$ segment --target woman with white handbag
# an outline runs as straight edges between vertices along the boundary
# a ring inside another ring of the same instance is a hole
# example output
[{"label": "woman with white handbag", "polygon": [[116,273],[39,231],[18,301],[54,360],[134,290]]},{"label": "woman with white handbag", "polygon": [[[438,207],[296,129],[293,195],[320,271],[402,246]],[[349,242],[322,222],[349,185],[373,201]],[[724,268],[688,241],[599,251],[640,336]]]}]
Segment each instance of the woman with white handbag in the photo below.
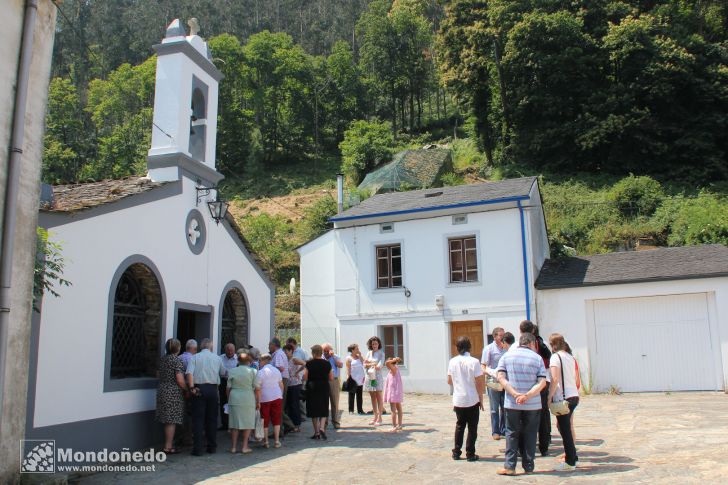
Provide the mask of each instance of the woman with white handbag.
[{"label": "woman with white handbag", "polygon": [[576,468],[577,457],[574,439],[572,431],[571,417],[579,402],[579,393],[577,388],[576,363],[575,358],[566,351],[567,345],[562,335],[555,333],[548,338],[553,351],[550,362],[551,383],[548,396],[549,408],[556,417],[559,431],[562,437],[565,454],[565,461],[558,466],[556,470],[565,471],[572,471]]}]

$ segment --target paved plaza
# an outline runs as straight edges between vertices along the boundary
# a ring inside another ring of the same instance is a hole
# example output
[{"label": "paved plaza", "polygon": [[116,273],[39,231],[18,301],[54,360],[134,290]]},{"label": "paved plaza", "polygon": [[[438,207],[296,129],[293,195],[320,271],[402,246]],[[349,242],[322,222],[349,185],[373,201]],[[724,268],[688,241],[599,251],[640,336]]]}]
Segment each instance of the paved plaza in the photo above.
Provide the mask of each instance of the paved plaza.
[{"label": "paved plaza", "polygon": [[[305,422],[300,434],[289,435],[280,449],[257,449],[249,455],[227,453],[229,439],[226,433],[219,433],[219,453],[202,457],[191,457],[188,452],[172,456],[153,473],[108,473],[89,476],[78,481],[83,485],[200,483],[211,484],[245,483],[306,484],[447,484],[504,482],[548,484],[570,482],[609,483],[724,483],[728,476],[728,394],[703,392],[697,393],[598,395],[583,397],[575,415],[577,446],[581,466],[574,472],[553,472],[562,449],[555,425],[550,456],[536,458],[536,474],[524,475],[519,462],[518,477],[498,477],[495,472],[502,467],[505,441],[493,441],[490,436],[489,413],[481,413],[477,450],[480,462],[453,461],[450,457],[455,417],[448,396],[407,394],[405,398],[405,429],[398,433],[390,433],[387,426],[373,428],[367,425],[369,417],[344,414],[342,430],[329,432],[329,442],[312,441],[310,421]],[[342,394],[344,408],[346,395]]]}]

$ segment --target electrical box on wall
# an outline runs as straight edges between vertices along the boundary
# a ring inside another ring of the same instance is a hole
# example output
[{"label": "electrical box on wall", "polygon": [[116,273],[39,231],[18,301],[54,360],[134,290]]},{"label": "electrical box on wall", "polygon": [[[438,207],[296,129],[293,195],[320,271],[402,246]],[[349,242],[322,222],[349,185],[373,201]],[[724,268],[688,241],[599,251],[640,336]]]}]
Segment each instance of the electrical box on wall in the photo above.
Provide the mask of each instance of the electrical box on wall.
[{"label": "electrical box on wall", "polygon": [[435,304],[438,309],[442,309],[444,306],[444,296],[442,295],[436,295],[435,298]]}]

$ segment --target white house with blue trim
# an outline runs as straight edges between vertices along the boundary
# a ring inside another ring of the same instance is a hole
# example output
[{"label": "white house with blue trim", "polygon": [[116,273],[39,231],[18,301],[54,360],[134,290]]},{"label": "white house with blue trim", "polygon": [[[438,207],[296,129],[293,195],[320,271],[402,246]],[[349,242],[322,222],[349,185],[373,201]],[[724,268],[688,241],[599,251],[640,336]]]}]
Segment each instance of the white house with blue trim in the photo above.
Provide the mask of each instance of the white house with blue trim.
[{"label": "white house with blue trim", "polygon": [[332,342],[342,354],[350,343],[357,343],[366,352],[365,342],[375,334],[382,339],[386,355],[403,357],[402,374],[406,391],[444,393],[450,392],[445,379],[447,364],[454,352],[454,337],[468,334],[474,343],[473,354],[481,352],[493,328],[501,326],[517,335],[519,322],[534,317],[534,281],[550,252],[537,178],[529,177],[495,182],[376,195],[332,218],[334,229],[299,248],[301,279],[301,322],[302,344],[307,347],[316,343]]},{"label": "white house with blue trim", "polygon": [[232,217],[221,212],[215,187],[223,177],[215,168],[215,148],[218,82],[223,77],[212,61],[206,42],[194,33],[187,35],[177,20],[168,27],[165,39],[156,47],[157,62],[153,132],[146,176],[53,187],[41,209],[39,222],[61,246],[65,264],[63,275],[73,286],[55,288],[61,297],[45,295],[32,322],[26,439],[55,439],[57,446],[75,451],[136,449],[155,444],[162,439],[161,425],[155,422],[157,367],[167,339],[211,338],[218,353],[224,344],[265,346],[272,336],[274,287],[253,256]]}]

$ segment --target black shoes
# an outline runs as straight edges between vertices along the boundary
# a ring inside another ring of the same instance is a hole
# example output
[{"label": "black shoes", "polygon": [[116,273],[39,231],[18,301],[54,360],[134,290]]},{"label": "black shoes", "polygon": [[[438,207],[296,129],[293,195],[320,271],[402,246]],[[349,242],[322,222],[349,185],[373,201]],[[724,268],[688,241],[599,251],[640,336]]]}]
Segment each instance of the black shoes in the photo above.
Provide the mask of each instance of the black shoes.
[{"label": "black shoes", "polygon": [[479,455],[475,454],[475,455],[469,456],[465,459],[469,462],[472,462],[480,460],[479,459]]},{"label": "black shoes", "polygon": [[325,440],[327,440],[327,437],[324,431],[321,431],[320,434],[320,439]]}]

